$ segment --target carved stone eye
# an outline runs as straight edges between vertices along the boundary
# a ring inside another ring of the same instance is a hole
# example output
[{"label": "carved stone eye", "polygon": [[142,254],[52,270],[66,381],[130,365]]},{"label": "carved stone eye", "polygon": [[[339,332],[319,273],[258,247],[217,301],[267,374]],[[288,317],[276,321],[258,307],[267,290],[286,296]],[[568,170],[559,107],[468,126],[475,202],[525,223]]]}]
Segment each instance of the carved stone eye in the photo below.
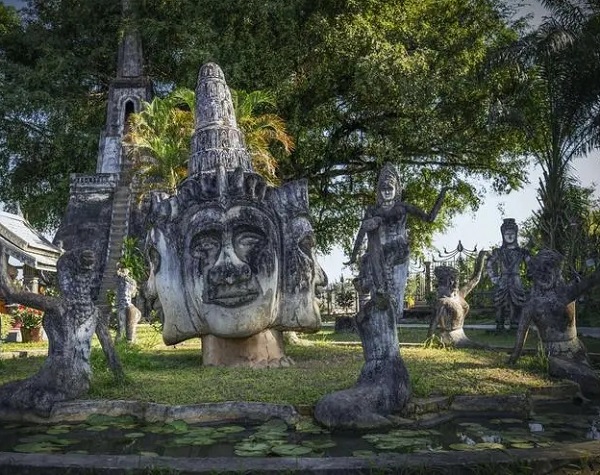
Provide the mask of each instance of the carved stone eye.
[{"label": "carved stone eye", "polygon": [[235,251],[239,258],[245,261],[247,256],[252,252],[262,247],[266,244],[266,237],[260,230],[243,228],[239,230],[234,234],[233,243]]},{"label": "carved stone eye", "polygon": [[147,253],[148,258],[152,265],[155,273],[159,272],[161,262],[161,258],[160,254],[157,249],[153,246],[148,248]]},{"label": "carved stone eye", "polygon": [[190,249],[191,256],[195,258],[205,258],[211,255],[216,255],[220,252],[222,240],[220,234],[216,231],[210,231],[208,232],[200,233],[193,238]]},{"label": "carved stone eye", "polygon": [[316,243],[314,234],[311,232],[303,236],[298,243],[298,247],[303,253],[312,258],[312,253]]}]

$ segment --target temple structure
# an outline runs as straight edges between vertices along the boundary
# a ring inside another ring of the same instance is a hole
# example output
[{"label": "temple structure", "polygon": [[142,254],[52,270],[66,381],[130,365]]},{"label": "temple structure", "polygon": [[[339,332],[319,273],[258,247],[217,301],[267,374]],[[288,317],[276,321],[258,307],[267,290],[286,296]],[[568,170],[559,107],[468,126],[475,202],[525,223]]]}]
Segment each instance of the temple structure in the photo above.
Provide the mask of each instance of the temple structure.
[{"label": "temple structure", "polygon": [[150,101],[152,97],[152,82],[144,75],[142,45],[139,33],[127,20],[131,15],[130,0],[122,0],[123,19],[126,25],[119,46],[117,73],[109,87],[106,126],[100,138],[96,174],[73,174],[71,178],[69,203],[62,223],[55,237],[55,242],[60,241],[65,250],[80,248],[94,249],[97,256],[96,278],[92,286],[92,295],[98,304],[104,304],[107,290],[116,288],[116,277],[117,263],[120,259],[124,240],[130,233],[135,217],[132,195],[131,159],[122,140],[127,133],[128,115],[142,111],[143,101]]}]

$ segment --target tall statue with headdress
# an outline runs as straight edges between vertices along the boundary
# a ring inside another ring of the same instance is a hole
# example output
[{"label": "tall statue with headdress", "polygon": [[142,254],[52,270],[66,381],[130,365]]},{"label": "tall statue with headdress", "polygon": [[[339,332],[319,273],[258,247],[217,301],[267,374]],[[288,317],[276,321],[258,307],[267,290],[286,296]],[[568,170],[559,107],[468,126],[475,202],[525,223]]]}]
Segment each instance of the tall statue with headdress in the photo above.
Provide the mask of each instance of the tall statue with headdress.
[{"label": "tall statue with headdress", "polygon": [[404,295],[408,274],[409,252],[409,242],[406,224],[408,215],[413,215],[427,222],[433,222],[440,210],[447,188],[441,190],[433,207],[428,214],[417,206],[401,201],[402,186],[399,174],[392,164],[386,163],[382,168],[378,178],[376,204],[367,208],[358,233],[349,263],[355,263],[366,236],[367,240],[367,249],[360,261],[357,285],[362,295],[369,293],[371,298],[385,297],[389,300],[396,321],[401,318]]},{"label": "tall statue with headdress", "polygon": [[501,226],[502,244],[499,248],[494,249],[486,264],[488,275],[495,286],[494,301],[494,306],[496,310],[496,327],[498,331],[504,330],[506,322],[510,323],[510,329],[516,329],[521,318],[522,310],[527,298],[520,276],[521,267],[529,261],[530,257],[529,252],[519,246],[517,241],[518,231],[518,226],[513,218],[505,218]]}]

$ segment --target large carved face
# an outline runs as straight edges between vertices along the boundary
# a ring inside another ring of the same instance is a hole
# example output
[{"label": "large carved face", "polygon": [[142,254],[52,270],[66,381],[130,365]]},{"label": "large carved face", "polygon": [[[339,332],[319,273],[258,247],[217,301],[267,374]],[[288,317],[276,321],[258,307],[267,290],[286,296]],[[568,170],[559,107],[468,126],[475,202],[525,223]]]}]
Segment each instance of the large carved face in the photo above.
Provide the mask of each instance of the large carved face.
[{"label": "large carved face", "polygon": [[162,226],[152,228],[148,233],[146,245],[146,251],[149,263],[149,275],[146,287],[146,296],[151,297],[158,297],[161,303],[163,312],[163,339],[166,344],[172,345],[196,336],[204,332],[204,326],[201,321],[193,317],[186,303],[184,291],[178,240],[167,228]]},{"label": "large carved face", "polygon": [[543,249],[535,256],[531,260],[528,265],[528,272],[533,282],[534,287],[540,290],[546,291],[554,289],[561,280],[560,267],[562,257],[554,251],[546,249]]},{"label": "large carved face", "polygon": [[435,268],[434,273],[437,279],[437,298],[452,297],[458,290],[458,273],[456,269],[448,266],[439,266]]},{"label": "large carved face", "polygon": [[266,329],[274,322],[277,312],[277,291],[279,275],[279,242],[277,228],[271,217],[258,207],[246,204],[235,205],[226,209],[216,205],[192,207],[182,218],[184,270],[184,291],[193,312],[206,326],[206,332],[217,336],[233,338],[250,336]]},{"label": "large carved face", "polygon": [[316,260],[314,230],[307,216],[299,215],[287,223],[284,232],[284,291],[281,303],[280,318],[279,322],[281,329],[310,331],[319,329],[321,324],[319,303],[320,304],[319,296],[322,290],[327,284],[327,278],[323,270]]}]

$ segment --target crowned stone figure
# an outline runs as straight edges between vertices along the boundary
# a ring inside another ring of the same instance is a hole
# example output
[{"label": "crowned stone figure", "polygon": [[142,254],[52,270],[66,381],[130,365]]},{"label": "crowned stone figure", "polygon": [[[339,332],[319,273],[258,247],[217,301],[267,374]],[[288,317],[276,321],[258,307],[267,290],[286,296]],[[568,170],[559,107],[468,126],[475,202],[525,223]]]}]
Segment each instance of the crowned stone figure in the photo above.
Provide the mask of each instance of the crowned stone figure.
[{"label": "crowned stone figure", "polygon": [[193,136],[188,178],[181,183],[173,196],[158,193],[153,196],[150,213],[151,226],[147,238],[147,252],[151,264],[147,290],[159,298],[164,312],[163,339],[168,345],[199,336],[202,340],[203,365],[263,367],[287,366],[292,361],[284,355],[281,330],[313,332],[320,328],[320,314],[317,293],[326,283],[326,277],[316,261],[314,232],[309,219],[307,182],[303,181],[290,182],[278,188],[269,187],[264,178],[254,172],[242,133],[237,126],[230,92],[219,65],[208,63],[201,67],[196,90],[195,132]]}]

